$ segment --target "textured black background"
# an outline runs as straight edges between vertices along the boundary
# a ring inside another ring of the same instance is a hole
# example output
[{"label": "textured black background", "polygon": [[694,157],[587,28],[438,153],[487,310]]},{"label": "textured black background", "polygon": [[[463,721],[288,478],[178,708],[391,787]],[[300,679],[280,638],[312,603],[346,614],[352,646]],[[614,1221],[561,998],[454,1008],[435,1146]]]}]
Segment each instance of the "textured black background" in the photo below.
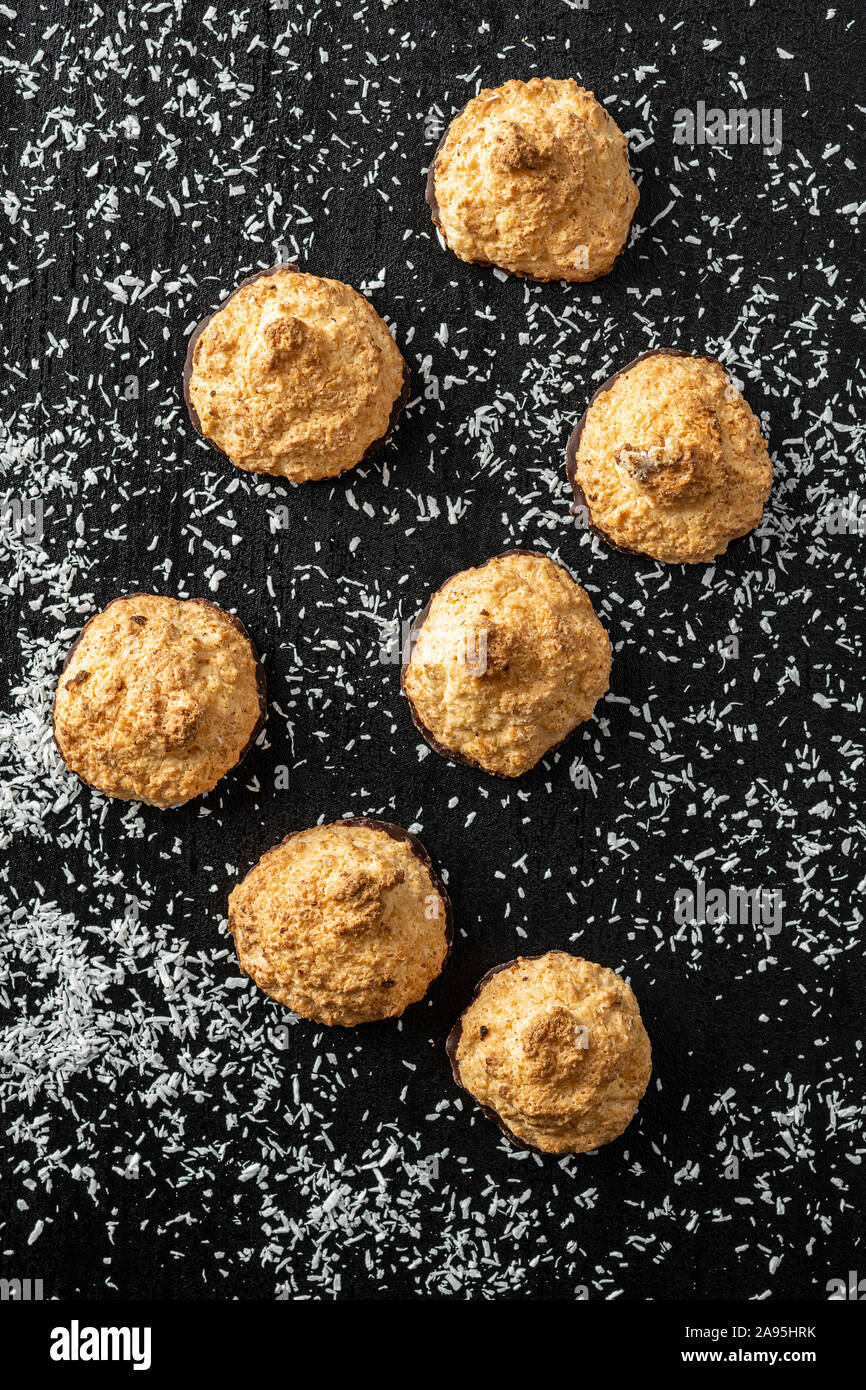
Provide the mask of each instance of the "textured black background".
[{"label": "textured black background", "polygon": [[[8,842],[8,908],[46,902],[74,915],[91,982],[134,893],[159,949],[186,945],[187,973],[170,993],[148,947],[94,1001],[108,1039],[95,1061],[53,1079],[50,1054],[28,1100],[25,1014],[43,1026],[60,1006],[48,954],[9,947],[3,1273],[44,1278],[47,1295],[207,1297],[571,1296],[583,1285],[591,1298],[823,1298],[827,1279],[854,1267],[861,1016],[856,785],[863,722],[852,632],[861,608],[862,539],[823,534],[816,520],[830,500],[860,487],[858,247],[852,209],[861,197],[853,84],[865,56],[851,33],[856,4],[622,4],[324,4],[134,7],[100,16],[27,0],[2,22],[6,96],[5,215],[4,439],[33,444],[6,454],[4,488],[46,499],[44,546],[24,552],[1,623],[12,710],[39,650],[53,651],[51,671],[85,616],[126,589],[202,594],[241,614],[265,654],[274,705],[263,746],[205,802],[163,814],[74,792],[46,746],[32,763],[5,748],[8,775],[32,788],[37,810]],[[279,1006],[224,982],[236,973],[224,934],[224,899],[235,878],[290,828],[351,814],[381,814],[416,829],[447,874],[459,928],[454,959],[428,999],[401,1022],[344,1035],[294,1025],[287,1052],[273,1049]],[[311,269],[369,289],[414,368],[413,402],[385,452],[335,484],[294,488],[243,476],[195,439],[179,402],[186,333],[243,274],[274,261],[279,242]],[[392,666],[377,661],[379,622],[410,617],[445,576],[514,544],[550,550],[588,587],[616,646],[611,699],[565,749],[514,785],[421,754]],[[423,199],[425,170],[445,120],[480,86],[533,74],[578,77],[630,133],[641,194],[636,236],[612,276],[591,286],[528,286],[458,262],[437,244]],[[656,344],[723,352],[768,432],[778,477],[765,525],[709,569],[669,569],[607,551],[570,519],[563,458],[568,429],[609,371]],[[654,1045],[655,1079],[626,1138],[591,1157],[546,1164],[516,1153],[455,1093],[441,1042],[480,974],[501,959],[566,946],[629,974]],[[673,893],[702,873],[712,884],[783,889],[786,927],[773,941],[736,927],[682,934],[673,922]],[[784,149],[684,150],[672,144],[673,112],[701,101],[782,109]],[[152,285],[153,291],[123,303],[105,287],[124,275]],[[435,1155],[440,1169],[426,1187],[405,1166]],[[741,655],[725,664],[717,643],[734,627]],[[568,774],[579,757],[594,781],[582,790]],[[44,723],[52,675],[36,680]],[[141,1155],[137,1180],[122,1175],[129,1153]],[[290,789],[274,790],[277,767],[290,768]]]}]

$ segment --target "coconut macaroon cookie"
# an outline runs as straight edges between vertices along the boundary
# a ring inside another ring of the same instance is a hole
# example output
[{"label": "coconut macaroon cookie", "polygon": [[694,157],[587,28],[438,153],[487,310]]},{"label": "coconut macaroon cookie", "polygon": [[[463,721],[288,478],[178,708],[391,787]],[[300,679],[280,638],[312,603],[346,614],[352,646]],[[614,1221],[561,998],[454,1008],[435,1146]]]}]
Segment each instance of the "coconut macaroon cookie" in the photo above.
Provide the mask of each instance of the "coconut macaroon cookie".
[{"label": "coconut macaroon cookie", "polygon": [[612,970],[559,950],[539,956],[514,960],[491,971],[480,981],[474,996],[446,1041],[455,1079],[517,1145],[552,1155],[591,1151],[619,1137],[628,1126],[647,1087],[651,1072],[651,1049],[634,994],[625,980]]},{"label": "coconut macaroon cookie", "polygon": [[264,855],[229,897],[229,929],[234,937],[240,966],[263,991],[301,1016],[323,1024],[348,1026],[400,1016],[409,1005],[421,999],[442,969],[453,937],[449,898],[420,841],[405,830],[383,821],[355,818],[294,833]]},{"label": "coconut macaroon cookie", "polygon": [[139,801],[161,808],[176,806],[212,789],[245,756],[265,719],[265,675],[247,630],[238,619],[203,599],[182,600],[150,594],[135,594],[118,598],[88,621],[67,657],[53,703],[53,727],[58,748],[68,768],[89,785],[111,797]]},{"label": "coconut macaroon cookie", "polygon": [[409,657],[400,677],[416,725],[430,745],[441,755],[503,777],[516,777],[529,770],[589,716],[609,685],[611,646],[589,598],[564,567],[538,552],[510,551],[452,577],[435,594],[412,626]]},{"label": "coconut macaroon cookie", "polygon": [[184,374],[184,395],[194,428],[242,469],[282,476],[296,482],[333,478],[373,453],[385,441],[409,394],[409,371],[388,327],[368,301],[347,284],[280,265],[247,279],[191,335]]},{"label": "coconut macaroon cookie", "polygon": [[587,509],[591,526],[613,545],[669,563],[705,563],[724,552],[731,540],[745,535],[759,524],[771,488],[773,467],[755,416],[718,361],[673,350],[655,350],[640,356],[610,379],[596,392],[571,437],[567,449],[567,466],[576,504]]},{"label": "coconut macaroon cookie", "polygon": [[591,281],[609,273],[626,240],[639,197],[629,169],[626,137],[594,95],[570,79],[534,78],[527,82],[512,79],[499,88],[483,90],[455,116],[437,151],[428,173],[427,196],[434,220],[449,248],[464,261],[493,264],[516,275],[539,280]]}]

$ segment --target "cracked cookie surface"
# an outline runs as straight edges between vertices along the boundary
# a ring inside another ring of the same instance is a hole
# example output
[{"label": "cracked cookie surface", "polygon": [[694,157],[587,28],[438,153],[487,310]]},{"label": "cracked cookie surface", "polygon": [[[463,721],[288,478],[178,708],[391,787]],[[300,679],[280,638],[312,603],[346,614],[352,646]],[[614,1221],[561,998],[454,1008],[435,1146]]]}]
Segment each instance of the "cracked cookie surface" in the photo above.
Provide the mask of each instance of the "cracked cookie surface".
[{"label": "cracked cookie surface", "polygon": [[299,482],[335,477],[374,451],[386,439],[408,394],[408,369],[384,320],[364,297],[344,283],[279,266],[245,281],[197,330],[190,343],[185,394],[194,427],[241,468],[281,476]]},{"label": "cracked cookie surface", "polygon": [[577,503],[587,507],[590,524],[615,545],[669,563],[703,563],[724,552],[731,540],[747,534],[759,525],[772,483],[773,467],[756,417],[719,362],[713,359],[660,350],[643,355],[618,373],[596,393],[568,443],[568,469]]},{"label": "cracked cookie surface", "polygon": [[483,90],[453,119],[431,165],[427,191],[434,218],[449,248],[464,261],[495,265],[514,274],[540,280],[590,281],[609,273],[626,240],[639,197],[629,169],[626,137],[594,95],[570,79],[534,78],[527,82],[512,79],[499,88]]},{"label": "cracked cookie surface", "polygon": [[440,587],[413,627],[411,654],[401,677],[415,723],[436,751],[504,777],[516,777],[527,771],[587,719],[608,687],[611,664],[611,645],[588,596],[565,569],[540,553],[516,551],[497,556],[481,567],[460,572]]},{"label": "cracked cookie surface", "polygon": [[455,1078],[517,1144],[554,1154],[587,1152],[618,1138],[628,1126],[647,1087],[651,1072],[651,1049],[634,994],[626,981],[612,970],[559,950],[538,957],[519,958],[487,974],[449,1037],[447,1046]]},{"label": "cracked cookie surface", "polygon": [[138,594],[118,598],[88,622],[71,650],[57,688],[53,709],[54,736],[66,765],[86,783],[109,796],[169,808],[208,791],[243,758],[265,717],[264,675],[251,640],[239,620],[206,601]]},{"label": "cracked cookie surface", "polygon": [[386,823],[356,819],[315,827],[292,835],[264,855],[229,897],[229,923],[241,967],[263,991],[298,1014],[324,1024],[349,1026],[401,1015],[409,1005],[421,999],[442,968],[450,947],[451,921],[449,900],[422,846],[412,835]]}]

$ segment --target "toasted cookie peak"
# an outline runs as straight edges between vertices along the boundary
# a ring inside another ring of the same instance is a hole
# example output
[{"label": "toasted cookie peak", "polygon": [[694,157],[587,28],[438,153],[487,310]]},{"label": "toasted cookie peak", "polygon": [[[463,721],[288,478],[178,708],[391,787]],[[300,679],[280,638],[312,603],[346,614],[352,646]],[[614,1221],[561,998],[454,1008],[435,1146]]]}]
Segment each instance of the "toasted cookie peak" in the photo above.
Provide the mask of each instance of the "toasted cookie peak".
[{"label": "toasted cookie peak", "polygon": [[313,828],[291,835],[264,856],[229,896],[229,922],[241,967],[269,995],[302,1016],[327,1025],[347,1026],[401,1015],[408,1005],[422,998],[443,967],[453,934],[448,896],[419,840],[390,823],[359,818]]},{"label": "toasted cookie peak", "polygon": [[89,620],[70,652],[55,694],[53,720],[56,743],[67,766],[88,784],[106,795],[168,808],[209,791],[245,755],[265,718],[265,677],[250,638],[239,620],[203,599],[183,600],[137,593],[117,599]]},{"label": "toasted cookie peak", "polygon": [[482,979],[471,1002],[449,1035],[447,1046],[455,1079],[515,1143],[547,1154],[588,1152],[619,1137],[627,1127],[646,1089],[651,1072],[651,1049],[633,992],[625,980],[613,971],[564,952],[553,951],[539,957],[518,959],[497,968]]},{"label": "toasted cookie peak", "polygon": [[527,82],[512,79],[499,88],[482,90],[453,120],[430,167],[427,195],[435,220],[449,248],[465,261],[493,264],[516,275],[541,280],[590,281],[609,273],[626,240],[639,195],[629,172],[626,139],[603,106],[572,79],[534,78]]},{"label": "toasted cookie peak", "polygon": [[409,372],[386,324],[367,300],[346,284],[281,266],[249,278],[192,335],[186,360],[185,397],[194,427],[241,468],[285,477],[298,482],[334,477],[360,462],[384,442],[408,395]]},{"label": "toasted cookie peak", "polygon": [[567,463],[576,503],[587,508],[591,525],[612,544],[669,563],[701,563],[723,553],[730,542],[758,526],[772,483],[772,464],[755,416],[718,361],[660,349],[641,356],[610,379],[595,395],[568,443]]},{"label": "toasted cookie peak", "polygon": [[542,554],[513,550],[490,560],[480,568],[459,572],[437,591],[412,628],[411,651],[402,673],[402,683],[416,725],[436,752],[507,778],[526,772],[592,714],[594,706],[607,689],[611,665],[610,643],[588,596],[565,569]]}]

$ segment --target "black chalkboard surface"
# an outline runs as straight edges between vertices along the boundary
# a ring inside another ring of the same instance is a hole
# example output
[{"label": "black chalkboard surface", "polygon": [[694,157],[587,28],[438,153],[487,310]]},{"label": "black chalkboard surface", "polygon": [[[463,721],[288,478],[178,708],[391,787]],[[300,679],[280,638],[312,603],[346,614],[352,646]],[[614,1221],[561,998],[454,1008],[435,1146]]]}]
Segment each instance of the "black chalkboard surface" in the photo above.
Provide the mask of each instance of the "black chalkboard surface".
[{"label": "black chalkboard surface", "polygon": [[[853,1266],[861,1031],[862,679],[855,668],[862,603],[862,285],[855,224],[862,197],[855,83],[864,63],[853,4],[537,3],[152,4],[103,9],[24,0],[1,17],[6,131],[3,147],[2,576],[2,1094],[6,1150],[0,1276],[42,1280],[45,1298],[358,1298],[821,1299]],[[386,450],[337,482],[300,488],[241,473],[193,434],[180,394],[187,333],[242,277],[283,257],[357,286],[389,321],[414,373],[410,405]],[[458,926],[452,962],[427,999],[398,1022],[330,1032],[296,1021],[239,976],[225,922],[227,892],[263,851],[292,829],[353,814],[381,816],[417,832],[446,875]],[[65,650],[86,618],[117,594],[140,589],[208,598],[239,613],[266,657],[271,704],[265,736],[244,765],[203,800],[169,812],[104,800],[67,776],[50,741],[50,699]],[[522,780],[504,783],[435,756],[412,726],[388,640],[449,574],[514,546],[549,551],[588,589],[615,647],[611,690],[594,720]],[[449,116],[482,86],[531,75],[574,76],[598,95],[627,134],[641,197],[630,245],[610,277],[588,285],[533,285],[458,261],[439,244],[424,201],[425,171]],[[763,422],[777,473],[762,527],[710,566],[669,568],[606,548],[570,515],[564,445],[591,392],[622,363],[659,344],[720,356]],[[443,1040],[481,975],[500,960],[563,947],[627,974],[655,1047],[651,1087],[625,1137],[593,1155],[545,1161],[514,1149],[452,1083]],[[779,923],[678,920],[678,896],[696,885],[779,894]],[[765,143],[700,143],[709,111],[763,111]]]}]

